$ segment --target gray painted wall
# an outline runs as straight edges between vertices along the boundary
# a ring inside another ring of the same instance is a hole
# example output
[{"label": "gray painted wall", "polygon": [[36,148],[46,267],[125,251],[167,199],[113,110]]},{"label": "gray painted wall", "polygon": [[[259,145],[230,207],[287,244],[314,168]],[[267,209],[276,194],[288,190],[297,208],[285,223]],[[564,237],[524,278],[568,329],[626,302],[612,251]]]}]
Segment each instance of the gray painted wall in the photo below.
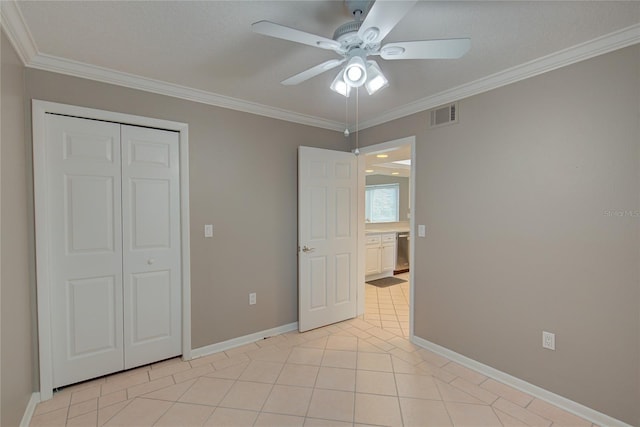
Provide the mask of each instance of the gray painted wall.
[{"label": "gray painted wall", "polygon": [[35,332],[35,325],[32,321],[33,260],[33,216],[28,210],[31,205],[29,185],[30,180],[25,132],[24,68],[13,48],[3,33],[1,33],[1,68],[0,107],[1,111],[0,186],[0,233],[2,237],[0,250],[1,334],[1,378],[1,410],[0,426],[15,426],[19,425],[32,392],[36,373],[33,369],[35,349],[32,345],[32,339]]},{"label": "gray painted wall", "polygon": [[[417,224],[426,224],[427,237],[415,239],[415,331],[416,335],[629,423],[640,426],[640,303],[639,250],[640,173],[639,162],[640,132],[640,46],[634,46],[460,101],[459,109],[460,124],[427,130],[428,114],[421,113],[362,131],[359,139],[366,145],[416,135],[416,200],[411,203]],[[543,329],[556,333],[556,351],[543,350],[540,343]]]}]

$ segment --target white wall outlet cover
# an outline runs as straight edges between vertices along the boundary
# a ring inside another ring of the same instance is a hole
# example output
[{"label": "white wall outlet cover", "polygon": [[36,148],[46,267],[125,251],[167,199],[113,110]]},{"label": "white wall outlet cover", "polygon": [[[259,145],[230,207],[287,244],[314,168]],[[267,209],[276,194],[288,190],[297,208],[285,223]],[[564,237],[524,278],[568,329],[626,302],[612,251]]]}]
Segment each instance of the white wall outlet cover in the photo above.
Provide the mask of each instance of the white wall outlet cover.
[{"label": "white wall outlet cover", "polygon": [[256,304],[256,293],[250,293],[249,296],[249,304],[252,305]]},{"label": "white wall outlet cover", "polygon": [[213,225],[211,224],[206,224],[204,227],[204,231],[205,237],[212,237],[213,235]]},{"label": "white wall outlet cover", "polygon": [[426,235],[426,226],[424,225],[418,225],[418,236],[421,237],[425,237]]},{"label": "white wall outlet cover", "polygon": [[543,331],[543,340],[542,344],[543,348],[549,349],[551,350],[555,350],[555,334],[549,332]]}]

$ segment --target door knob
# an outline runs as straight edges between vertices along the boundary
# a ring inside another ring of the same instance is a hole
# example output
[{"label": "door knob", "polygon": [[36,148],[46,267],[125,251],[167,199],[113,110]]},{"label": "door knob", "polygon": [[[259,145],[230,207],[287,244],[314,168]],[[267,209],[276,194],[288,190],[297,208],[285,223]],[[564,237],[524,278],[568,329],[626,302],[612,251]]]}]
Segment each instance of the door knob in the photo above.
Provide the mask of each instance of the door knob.
[{"label": "door knob", "polygon": [[305,245],[304,247],[303,245],[302,251],[306,253],[307,253],[311,252],[315,250],[315,248],[310,248]]},{"label": "door knob", "polygon": [[155,263],[155,259],[153,258],[149,258],[147,262],[147,264],[151,265]]}]

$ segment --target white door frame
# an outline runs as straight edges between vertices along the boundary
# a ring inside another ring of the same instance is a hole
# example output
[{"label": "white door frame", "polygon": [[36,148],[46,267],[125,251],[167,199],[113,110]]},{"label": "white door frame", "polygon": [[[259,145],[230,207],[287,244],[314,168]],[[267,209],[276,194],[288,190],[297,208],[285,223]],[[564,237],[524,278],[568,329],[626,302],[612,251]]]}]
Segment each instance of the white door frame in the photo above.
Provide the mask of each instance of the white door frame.
[{"label": "white door frame", "polygon": [[182,287],[182,360],[191,360],[191,301],[190,290],[189,175],[188,124],[164,120],[37,100],[32,100],[32,111],[35,219],[36,233],[36,272],[40,384],[40,401],[52,398],[53,391],[51,311],[49,274],[49,233],[50,227],[46,194],[47,171],[45,129],[46,113],[51,113],[161,129],[179,132],[180,179],[181,245]]},{"label": "white door frame", "polygon": [[365,212],[365,191],[366,177],[365,168],[366,164],[365,155],[371,153],[410,144],[411,148],[411,154],[410,195],[410,200],[412,205],[410,219],[410,230],[411,236],[409,243],[410,281],[410,302],[409,306],[410,312],[410,327],[409,338],[412,342],[414,335],[414,270],[414,251],[416,234],[414,233],[415,227],[415,218],[413,205],[415,204],[415,174],[416,169],[415,136],[411,136],[364,147],[359,149],[360,153],[358,159],[358,271],[357,315],[362,315],[365,311]]}]

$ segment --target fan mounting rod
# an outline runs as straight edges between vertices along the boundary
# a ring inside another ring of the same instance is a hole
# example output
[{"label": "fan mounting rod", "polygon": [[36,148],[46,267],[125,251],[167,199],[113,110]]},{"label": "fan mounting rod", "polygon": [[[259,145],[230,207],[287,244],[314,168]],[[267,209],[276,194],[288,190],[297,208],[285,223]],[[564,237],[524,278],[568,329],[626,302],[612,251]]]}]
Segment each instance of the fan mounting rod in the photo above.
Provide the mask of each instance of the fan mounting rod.
[{"label": "fan mounting rod", "polygon": [[369,9],[373,2],[369,0],[346,0],[345,3],[350,13],[354,16],[357,21],[361,21],[363,17]]}]

